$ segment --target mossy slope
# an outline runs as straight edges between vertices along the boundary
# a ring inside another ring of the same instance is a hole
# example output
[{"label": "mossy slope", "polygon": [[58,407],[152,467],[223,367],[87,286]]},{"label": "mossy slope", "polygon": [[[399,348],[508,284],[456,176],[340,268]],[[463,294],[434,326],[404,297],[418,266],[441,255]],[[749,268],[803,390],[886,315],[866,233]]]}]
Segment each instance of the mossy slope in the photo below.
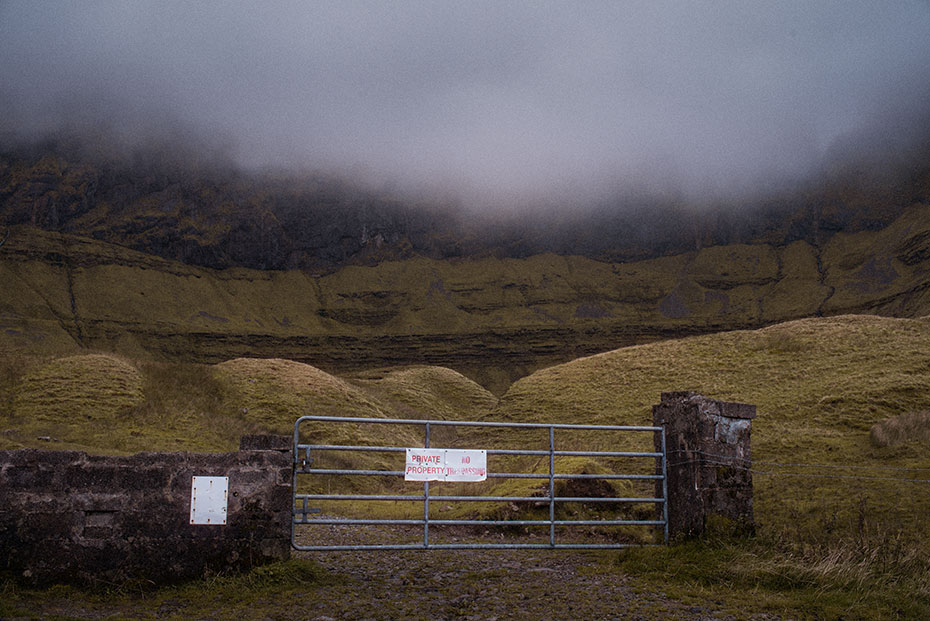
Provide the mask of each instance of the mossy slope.
[{"label": "mossy slope", "polygon": [[[929,533],[924,484],[899,479],[927,478],[927,471],[869,470],[863,468],[930,468],[926,444],[918,437],[882,448],[869,442],[872,424],[901,413],[930,407],[930,318],[898,319],[873,316],[840,316],[789,322],[758,330],[736,331],[623,348],[539,371],[517,382],[499,401],[453,370],[430,367],[394,368],[337,377],[305,364],[281,360],[236,359],[216,366],[140,362],[103,353],[24,362],[22,370],[4,374],[4,399],[13,409],[0,417],[0,428],[15,427],[20,431],[0,434],[0,446],[51,446],[115,453],[145,449],[232,449],[239,432],[288,431],[295,415],[307,413],[438,418],[487,418],[499,420],[639,424],[651,421],[650,407],[664,390],[694,389],[714,398],[750,402],[759,406],[752,437],[757,518],[763,538],[722,549],[697,547],[698,559],[687,559],[694,545],[626,558],[626,568],[648,574],[667,557],[706,581],[678,578],[678,590],[725,598],[719,579],[762,594],[764,607],[796,615],[801,609],[828,616],[848,610],[855,616],[880,618],[907,589],[926,600],[925,573],[901,581],[901,557],[916,567],[926,567],[919,547]],[[376,435],[369,426],[341,433],[329,426],[310,431],[323,442],[419,444],[418,434]],[[604,466],[578,457],[559,461],[558,471],[599,472]],[[539,491],[537,482],[513,481],[495,486],[495,493],[529,494]],[[605,436],[573,436],[570,446],[610,447]],[[480,508],[486,517],[514,518],[513,507],[489,504]],[[51,444],[32,438],[50,426],[63,430]],[[357,491],[370,492],[383,484],[380,477],[369,477]],[[381,505],[361,508],[405,516],[404,510]],[[476,434],[463,439],[480,448],[491,436]],[[773,537],[791,550],[774,552],[764,547]],[[380,458],[352,464],[383,468],[391,466]],[[833,468],[787,468],[775,464],[819,464]],[[564,506],[560,511],[596,512],[599,508]],[[849,597],[873,591],[864,604]],[[648,518],[649,507],[642,506],[634,516]],[[441,514],[445,518],[462,514],[455,507]],[[659,572],[654,579],[664,585],[669,576]],[[529,468],[544,473],[545,462]],[[644,449],[652,442],[647,433],[642,439]]]},{"label": "mossy slope", "polygon": [[[875,482],[844,478],[858,475],[898,478],[920,478],[920,471],[887,471],[880,468],[930,468],[925,446],[913,441],[890,448],[877,448],[868,439],[871,425],[904,412],[927,409],[930,403],[930,319],[896,319],[871,316],[843,316],[790,322],[759,330],[730,332],[631,347],[588,357],[537,372],[515,383],[502,398],[494,416],[513,420],[623,424],[651,424],[651,405],[657,403],[663,390],[696,390],[713,398],[752,403],[759,407],[752,431],[752,450],[758,471],[779,473],[756,475],[757,516],[761,522],[785,526],[792,524],[815,525],[797,514],[823,516],[823,506],[831,506],[834,520],[854,526],[862,506],[884,509],[894,519],[909,523],[921,514],[915,484],[904,481]],[[826,464],[826,469],[784,468],[775,464]],[[650,446],[650,439],[643,439],[643,448]]]},{"label": "mossy slope", "polygon": [[485,389],[456,371],[444,367],[416,365],[412,366],[365,371],[353,374],[353,381],[372,393],[377,394],[391,403],[395,412],[417,418],[447,420],[479,420],[485,418],[497,404],[497,399]]},{"label": "mossy slope", "polygon": [[[54,358],[26,358],[4,360],[21,368],[3,365],[0,386],[0,448],[34,447],[73,448],[103,453],[148,450],[235,450],[240,435],[247,433],[291,434],[297,417],[308,415],[380,418],[470,418],[484,416],[497,404],[495,397],[467,378],[446,368],[422,367],[385,369],[377,378],[370,374],[364,379],[341,379],[307,364],[277,359],[235,359],[214,366],[179,363],[139,362],[111,354],[89,354]],[[397,430],[378,425],[313,424],[303,426],[307,437],[327,442],[369,443],[418,445],[422,441],[420,429]]]},{"label": "mossy slope", "polygon": [[193,267],[89,239],[16,226],[0,251],[0,285],[7,294],[0,301],[0,344],[4,349],[58,351],[96,348],[164,359],[213,362],[244,356],[281,357],[305,361],[331,371],[420,363],[453,367],[502,391],[513,377],[585,354],[677,335],[756,327],[817,314],[867,313],[911,317],[930,314],[930,205],[916,204],[883,231],[833,235],[822,249],[801,241],[782,246],[760,244],[709,247],[690,253],[624,264],[548,254],[521,259],[476,258],[454,261],[414,258],[367,267],[351,266],[318,278],[299,271],[215,270]]},{"label": "mossy slope", "polygon": [[88,354],[55,359],[25,374],[15,394],[14,407],[19,415],[39,421],[101,424],[105,425],[143,401],[143,376],[132,362],[113,355],[101,354]]}]

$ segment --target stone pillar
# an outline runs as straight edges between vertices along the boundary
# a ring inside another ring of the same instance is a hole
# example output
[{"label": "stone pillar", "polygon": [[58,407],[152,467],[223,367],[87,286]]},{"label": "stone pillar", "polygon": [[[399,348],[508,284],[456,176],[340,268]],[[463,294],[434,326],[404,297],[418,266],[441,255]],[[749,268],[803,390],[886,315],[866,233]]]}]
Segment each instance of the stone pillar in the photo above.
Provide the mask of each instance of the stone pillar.
[{"label": "stone pillar", "polygon": [[[721,516],[730,520],[742,530],[753,529],[752,487],[750,441],[751,419],[755,417],[756,409],[754,405],[713,400],[693,391],[661,393],[661,404],[653,405],[653,418],[655,426],[664,426],[666,431],[669,535],[671,539],[698,536],[703,533],[709,516]],[[660,439],[656,438],[657,451]]]}]

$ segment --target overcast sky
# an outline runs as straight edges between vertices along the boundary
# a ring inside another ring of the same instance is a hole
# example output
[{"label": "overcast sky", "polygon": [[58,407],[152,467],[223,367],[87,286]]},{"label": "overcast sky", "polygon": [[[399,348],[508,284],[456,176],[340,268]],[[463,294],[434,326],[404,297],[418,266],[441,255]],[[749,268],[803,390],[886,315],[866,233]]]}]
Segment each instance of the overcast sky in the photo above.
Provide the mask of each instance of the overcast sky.
[{"label": "overcast sky", "polygon": [[128,141],[148,141],[169,126],[232,145],[234,157],[244,166],[281,166],[346,172],[404,188],[435,188],[460,195],[465,202],[490,205],[558,201],[632,188],[697,195],[743,191],[773,180],[792,180],[811,173],[837,144],[854,144],[867,150],[875,136],[894,146],[923,131],[930,96],[930,3],[926,0],[673,1],[547,2],[469,1],[336,2],[0,1],[0,129],[35,135],[62,127],[107,123]]}]

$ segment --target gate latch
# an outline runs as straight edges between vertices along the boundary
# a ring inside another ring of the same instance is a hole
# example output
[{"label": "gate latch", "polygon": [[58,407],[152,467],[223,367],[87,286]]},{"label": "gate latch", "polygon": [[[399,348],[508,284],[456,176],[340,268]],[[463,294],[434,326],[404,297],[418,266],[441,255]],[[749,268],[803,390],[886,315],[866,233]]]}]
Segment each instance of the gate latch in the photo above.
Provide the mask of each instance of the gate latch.
[{"label": "gate latch", "polygon": [[304,497],[302,505],[294,511],[294,523],[297,524],[311,523],[307,516],[313,514],[320,514],[323,510],[320,508],[313,508],[308,506],[308,499]]}]

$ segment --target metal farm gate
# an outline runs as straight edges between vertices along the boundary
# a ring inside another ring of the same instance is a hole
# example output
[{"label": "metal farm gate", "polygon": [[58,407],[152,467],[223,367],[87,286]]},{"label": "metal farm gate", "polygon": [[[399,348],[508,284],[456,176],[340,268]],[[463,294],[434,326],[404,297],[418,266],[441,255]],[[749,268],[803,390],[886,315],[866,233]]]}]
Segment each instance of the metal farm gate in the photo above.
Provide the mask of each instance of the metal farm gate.
[{"label": "metal farm gate", "polygon": [[[587,533],[603,527],[650,527],[653,539],[668,544],[668,519],[665,436],[663,427],[362,418],[323,416],[303,416],[295,422],[293,438],[293,498],[292,545],[297,550],[506,549],[525,548],[548,549],[591,549],[620,548],[657,544],[604,541],[565,542],[562,533],[573,527],[584,527]],[[301,525],[339,527],[346,530],[385,526],[419,533],[415,542],[380,541],[376,543],[334,542],[321,543],[311,530],[302,539],[315,540],[312,544],[298,542],[297,527]],[[556,450],[558,437],[574,432],[588,432],[588,444],[592,435],[651,433],[658,451]],[[548,541],[544,532],[536,543],[516,543],[504,541],[461,542],[459,537],[444,543],[431,540],[431,527],[472,527],[483,532],[485,540],[491,528],[548,529]],[[313,504],[378,503],[422,503],[422,518],[410,519],[373,518],[363,507],[360,518],[329,517]],[[538,519],[504,519],[488,518],[439,519],[430,513],[451,509],[451,503],[497,503],[508,507],[531,506],[537,508]],[[329,432],[344,424],[359,430],[361,425],[385,426],[384,444],[405,442],[408,446],[360,444],[361,434],[342,433],[352,440],[344,444],[317,444],[302,440],[301,426],[314,424],[318,435],[333,437],[332,433],[319,433],[323,423]],[[439,442],[459,433],[474,433],[481,428],[491,435],[482,436],[484,445],[506,432],[521,434],[520,446],[536,444],[537,448],[431,449],[431,433]],[[330,493],[319,482],[345,478],[360,481],[359,477],[389,477],[389,489],[399,493],[351,493]],[[583,486],[599,480],[603,492],[604,485],[639,486],[642,496],[593,494],[559,496],[557,484]],[[543,483],[534,495],[486,495],[492,481],[474,483],[486,479],[537,479]],[[559,472],[558,457],[595,459],[615,467],[607,472]],[[557,507],[565,503],[583,503],[584,507],[594,506],[597,520],[588,515],[565,515],[556,520]],[[430,482],[435,471],[459,491],[466,481],[466,493],[431,493]],[[637,503],[652,504],[654,510],[624,519],[616,518],[619,507]],[[493,471],[495,461],[504,466],[524,458],[523,471]],[[383,459],[377,468],[366,468],[361,455]],[[617,466],[641,459],[653,460],[636,469]],[[472,468],[444,467],[442,460],[451,458]],[[411,441],[411,427],[422,427],[422,440]],[[405,470],[389,469],[400,464],[401,455],[387,456],[392,452],[406,454]],[[613,515],[604,516],[603,509],[618,508]],[[525,465],[535,457],[535,469]],[[548,458],[548,470],[542,468],[542,460]],[[527,441],[538,431],[538,441]]]}]

